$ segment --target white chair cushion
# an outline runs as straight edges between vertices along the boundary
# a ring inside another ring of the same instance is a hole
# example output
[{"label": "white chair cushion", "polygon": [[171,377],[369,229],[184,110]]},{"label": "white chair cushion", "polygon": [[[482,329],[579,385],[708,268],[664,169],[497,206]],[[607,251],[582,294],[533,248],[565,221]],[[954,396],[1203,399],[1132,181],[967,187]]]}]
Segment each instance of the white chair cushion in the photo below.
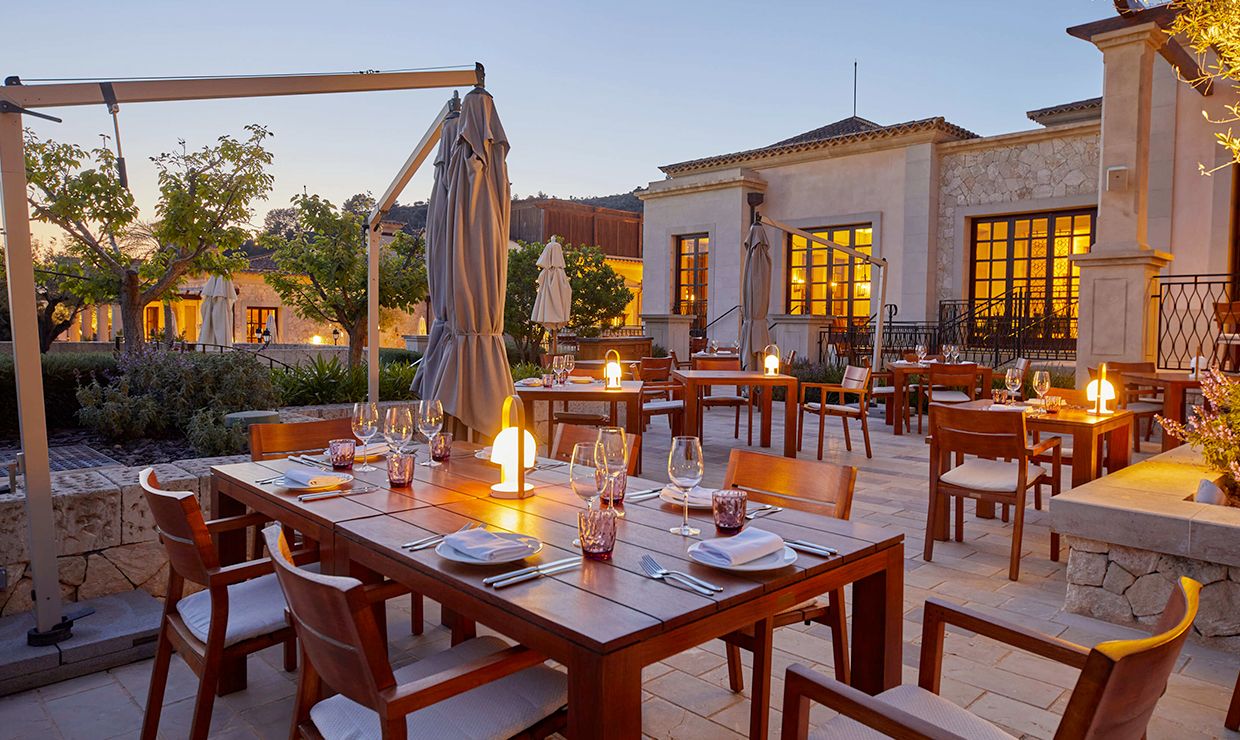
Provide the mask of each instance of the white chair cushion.
[{"label": "white chair cushion", "polygon": [[871,395],[881,395],[894,394],[895,390],[895,386],[886,385],[882,386],[873,386],[871,389]]},{"label": "white chair cushion", "polygon": [[[902,685],[877,694],[877,699],[951,733],[973,740],[1013,740],[1014,736],[1007,734],[990,723],[953,703],[939,696],[914,685]],[[837,715],[809,735],[816,740],[829,738],[833,740],[864,740],[881,739],[887,736],[843,715]]]},{"label": "white chair cushion", "polygon": [[723,402],[732,403],[744,403],[746,399],[742,396],[738,395],[722,394],[711,394],[703,397],[703,403],[719,403]]},{"label": "white chair cushion", "polygon": [[1125,409],[1137,414],[1154,413],[1161,413],[1163,410],[1163,404],[1159,402],[1138,401],[1128,403]]},{"label": "white chair cushion", "polygon": [[670,411],[679,410],[684,408],[684,401],[680,400],[659,400],[657,401],[650,401],[643,404],[642,410],[646,413],[664,413]]},{"label": "white chair cushion", "polygon": [[[286,600],[273,573],[228,586],[228,622],[224,642],[226,646],[271,632],[286,626],[285,614]],[[175,605],[187,628],[196,638],[205,643],[208,639],[211,617],[210,591],[203,590],[182,599]],[[304,566],[308,570],[319,572],[319,563]]]},{"label": "white chair cushion", "polygon": [[[447,740],[506,738],[517,734],[557,711],[567,703],[567,675],[540,664],[449,698],[409,714],[406,720],[408,736],[412,738],[433,738]],[[377,713],[339,694],[313,705],[310,712],[311,720],[326,740],[370,740],[382,737]],[[508,649],[508,644],[496,637],[488,636],[469,640],[393,672],[398,684],[421,679],[471,660]]]},{"label": "white chair cushion", "polygon": [[1233,344],[1240,344],[1240,333],[1220,333],[1216,340],[1216,344],[1224,344],[1228,345]]},{"label": "white chair cushion", "polygon": [[965,393],[960,391],[932,389],[930,396],[930,401],[938,403],[964,403],[973,400]]},{"label": "white chair cushion", "polygon": [[[825,410],[829,412],[856,414],[861,413],[859,405],[833,404],[825,404]],[[823,406],[817,402],[808,402],[803,405],[805,411],[818,412]]]},{"label": "white chair cushion", "polygon": [[[970,458],[960,465],[941,475],[940,480],[955,486],[977,490],[999,492],[1015,492],[1019,473],[1018,463],[976,458]],[[1027,472],[1027,485],[1031,485],[1040,477],[1047,474],[1044,468],[1029,462]]]}]

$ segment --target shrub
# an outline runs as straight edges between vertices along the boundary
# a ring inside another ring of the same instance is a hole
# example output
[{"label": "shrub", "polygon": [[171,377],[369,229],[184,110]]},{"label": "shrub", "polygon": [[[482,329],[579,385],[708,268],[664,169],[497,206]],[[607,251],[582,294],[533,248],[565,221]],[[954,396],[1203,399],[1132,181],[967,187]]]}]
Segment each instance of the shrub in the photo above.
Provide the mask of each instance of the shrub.
[{"label": "shrub", "polygon": [[[78,387],[97,377],[101,377],[115,370],[117,361],[111,353],[66,353],[62,354],[43,354],[42,359],[43,381],[47,425],[51,428],[77,427],[77,413],[80,407],[77,395]],[[17,428],[18,420],[16,386],[13,361],[11,356],[0,357],[0,429],[11,431]]]},{"label": "shrub", "polygon": [[[356,402],[366,398],[368,381],[366,365],[347,367],[338,357],[319,357],[290,369],[277,369],[272,372],[272,379],[285,405],[293,406],[316,405]],[[392,361],[380,366],[379,387],[380,397],[384,400],[408,400],[414,397],[410,388],[417,368],[409,362]]]},{"label": "shrub", "polygon": [[422,357],[420,353],[402,348],[379,348],[379,360],[381,365],[396,363],[412,364]]},{"label": "shrub", "polygon": [[511,371],[512,377],[514,382],[528,378],[535,377],[540,377],[542,373],[542,369],[537,363],[528,362],[511,365]]},{"label": "shrub", "polygon": [[248,450],[248,431],[240,425],[228,427],[225,422],[225,413],[216,410],[203,408],[199,410],[192,416],[186,429],[186,439],[197,454],[207,457],[238,454]]},{"label": "shrub", "polygon": [[651,357],[661,358],[669,356],[669,351],[660,344],[654,343],[651,350]]},{"label": "shrub", "polygon": [[[806,359],[801,359],[782,371],[797,378],[799,383],[818,383],[839,384],[843,378],[844,367],[821,363],[813,363]],[[806,393],[806,401],[821,402],[819,389],[809,389]],[[773,400],[783,400],[784,396],[783,389],[778,387],[773,396]],[[829,402],[836,402],[833,395]],[[850,399],[855,402],[855,396]]]},{"label": "shrub", "polygon": [[78,390],[77,397],[81,406],[78,417],[83,424],[110,438],[185,436],[192,419],[199,410],[208,409],[223,414],[244,410],[275,408],[278,404],[278,397],[268,369],[249,353],[233,352],[214,354],[180,353],[152,343],[120,357],[114,372],[104,379],[97,378]]},{"label": "shrub", "polygon": [[415,397],[411,387],[418,368],[409,362],[393,362],[381,366],[379,380],[380,398],[384,400],[410,400]]}]

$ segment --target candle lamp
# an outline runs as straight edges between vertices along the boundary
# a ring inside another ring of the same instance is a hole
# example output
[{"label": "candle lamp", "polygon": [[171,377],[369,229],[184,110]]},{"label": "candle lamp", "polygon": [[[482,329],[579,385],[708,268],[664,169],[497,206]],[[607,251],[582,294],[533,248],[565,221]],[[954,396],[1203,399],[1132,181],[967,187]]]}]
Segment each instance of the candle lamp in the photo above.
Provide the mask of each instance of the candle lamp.
[{"label": "candle lamp", "polygon": [[763,351],[764,358],[763,361],[764,375],[769,376],[774,376],[779,374],[780,362],[780,351],[777,345],[773,344],[768,344]]},{"label": "candle lamp", "polygon": [[[525,481],[525,470],[536,464],[536,440],[526,427],[522,402],[515,396],[510,396],[505,399],[502,413],[503,427],[493,441],[490,462],[501,465],[501,481],[491,486],[491,497],[507,499],[525,498],[532,495],[532,486]],[[516,424],[511,423],[515,411]]]},{"label": "candle lamp", "polygon": [[617,350],[611,348],[606,355],[606,361],[604,370],[605,386],[605,390],[621,390],[622,369],[620,363],[620,356]]},{"label": "candle lamp", "polygon": [[1096,415],[1110,415],[1114,411],[1108,408],[1107,403],[1116,399],[1116,394],[1113,385],[1106,378],[1106,363],[1100,365],[1097,378],[1090,381],[1086,389],[1086,399],[1095,404],[1091,412]]}]

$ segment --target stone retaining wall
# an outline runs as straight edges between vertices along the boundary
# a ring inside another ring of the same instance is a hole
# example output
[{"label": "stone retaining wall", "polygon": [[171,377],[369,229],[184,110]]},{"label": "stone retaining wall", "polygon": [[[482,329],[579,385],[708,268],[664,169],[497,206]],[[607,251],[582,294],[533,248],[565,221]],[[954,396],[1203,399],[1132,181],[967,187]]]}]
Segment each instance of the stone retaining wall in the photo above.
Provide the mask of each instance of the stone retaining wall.
[{"label": "stone retaining wall", "polygon": [[1069,611],[1116,623],[1155,625],[1178,578],[1185,575],[1203,584],[1200,600],[1200,610],[1193,627],[1193,638],[1219,648],[1240,654],[1240,568],[1125,546],[1075,537],[1070,537],[1065,608]]}]

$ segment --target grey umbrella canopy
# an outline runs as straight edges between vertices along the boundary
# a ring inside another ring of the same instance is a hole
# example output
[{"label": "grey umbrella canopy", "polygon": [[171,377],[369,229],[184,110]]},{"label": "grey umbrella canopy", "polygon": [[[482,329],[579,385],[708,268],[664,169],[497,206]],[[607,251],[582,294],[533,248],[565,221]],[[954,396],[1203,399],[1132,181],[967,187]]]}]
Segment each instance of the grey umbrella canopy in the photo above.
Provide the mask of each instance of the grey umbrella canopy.
[{"label": "grey umbrella canopy", "polygon": [[445,118],[434,163],[432,190],[428,206],[426,229],[426,256],[431,322],[426,349],[411,388],[421,399],[433,398],[446,345],[448,306],[451,297],[450,274],[448,267],[448,245],[445,241],[447,226],[447,170],[449,157],[459,131],[459,112],[452,112]]},{"label": "grey umbrella canopy", "polygon": [[487,436],[494,436],[501,428],[501,405],[513,388],[503,335],[503,319],[506,290],[511,197],[506,161],[509,145],[489,93],[478,86],[463,99],[456,142],[450,153],[447,168],[446,228],[442,245],[447,253],[447,337],[433,397],[440,399],[444,412]]},{"label": "grey umbrella canopy", "polygon": [[567,325],[570,319],[572,292],[571,284],[565,270],[565,261],[561,245],[554,236],[548,242],[541,253],[537,263],[540,271],[537,281],[537,291],[531,316],[531,320],[547,328],[551,336],[550,348],[553,355],[556,351],[556,339],[559,329]]},{"label": "grey umbrella canopy", "polygon": [[763,351],[770,342],[767,318],[769,307],[772,264],[769,245],[764,227],[756,222],[751,227],[747,240],[747,255],[742,280],[741,358],[747,369],[751,366],[755,354]]}]

